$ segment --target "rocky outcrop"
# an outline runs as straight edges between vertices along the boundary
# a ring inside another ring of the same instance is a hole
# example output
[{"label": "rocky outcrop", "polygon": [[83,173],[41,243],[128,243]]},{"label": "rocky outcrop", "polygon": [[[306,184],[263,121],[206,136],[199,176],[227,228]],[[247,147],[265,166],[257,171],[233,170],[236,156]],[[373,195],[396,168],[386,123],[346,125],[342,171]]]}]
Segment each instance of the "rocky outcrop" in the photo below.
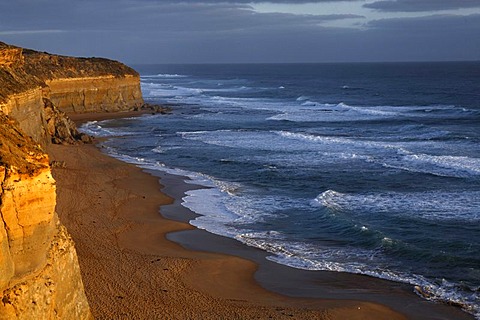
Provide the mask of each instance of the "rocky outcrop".
[{"label": "rocky outcrop", "polygon": [[85,133],[79,132],[74,122],[62,111],[57,108],[49,99],[43,98],[45,119],[46,123],[46,130],[49,137],[51,137],[52,142],[56,144],[72,144],[78,141],[85,143],[91,143],[93,138]]},{"label": "rocky outcrop", "polygon": [[34,141],[19,129],[16,121],[0,113],[0,265],[0,319],[90,319],[91,315],[84,292],[73,242],[64,228],[60,223],[55,212],[56,200],[55,182],[51,173],[48,157]]}]

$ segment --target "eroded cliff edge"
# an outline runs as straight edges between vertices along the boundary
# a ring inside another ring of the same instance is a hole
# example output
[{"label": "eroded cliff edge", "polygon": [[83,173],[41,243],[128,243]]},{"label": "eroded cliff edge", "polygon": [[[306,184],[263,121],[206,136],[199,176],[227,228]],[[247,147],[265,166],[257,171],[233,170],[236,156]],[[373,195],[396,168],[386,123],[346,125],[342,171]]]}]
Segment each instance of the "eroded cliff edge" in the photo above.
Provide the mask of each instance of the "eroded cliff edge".
[{"label": "eroded cliff edge", "polygon": [[56,201],[56,189],[49,162],[44,147],[53,141],[61,142],[70,139],[79,140],[83,137],[71,126],[64,112],[111,112],[135,109],[143,105],[139,76],[134,70],[120,63],[106,59],[65,57],[32,51],[0,43],[0,319],[91,319],[91,315],[81,279],[74,243],[60,222],[55,211]]},{"label": "eroded cliff edge", "polygon": [[44,109],[38,107],[47,104],[52,105],[61,112],[72,113],[95,112],[113,112],[130,110],[140,108],[143,104],[139,74],[133,69],[118,62],[101,58],[76,58],[49,54],[12,46],[0,42],[0,111],[18,121],[20,128],[42,145],[48,144],[51,134],[52,126],[46,126],[49,119]]}]

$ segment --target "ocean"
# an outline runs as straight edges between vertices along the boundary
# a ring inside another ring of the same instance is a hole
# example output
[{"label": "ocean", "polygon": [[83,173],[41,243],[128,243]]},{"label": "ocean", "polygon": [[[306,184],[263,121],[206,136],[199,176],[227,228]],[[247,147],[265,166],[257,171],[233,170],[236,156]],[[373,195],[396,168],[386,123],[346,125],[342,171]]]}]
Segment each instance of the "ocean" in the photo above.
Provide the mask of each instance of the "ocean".
[{"label": "ocean", "polygon": [[200,215],[189,223],[201,229],[235,239],[247,245],[265,250],[270,260],[296,268],[312,270],[326,270],[361,274],[416,285],[418,294],[427,299],[458,304],[480,319],[480,62],[443,63],[282,64],[180,65],[138,65],[145,102],[172,106],[172,113],[86,123],[81,130],[96,136],[109,137],[102,145],[113,156],[149,169],[189,177],[188,182],[206,187],[188,191],[183,199],[183,205]]}]

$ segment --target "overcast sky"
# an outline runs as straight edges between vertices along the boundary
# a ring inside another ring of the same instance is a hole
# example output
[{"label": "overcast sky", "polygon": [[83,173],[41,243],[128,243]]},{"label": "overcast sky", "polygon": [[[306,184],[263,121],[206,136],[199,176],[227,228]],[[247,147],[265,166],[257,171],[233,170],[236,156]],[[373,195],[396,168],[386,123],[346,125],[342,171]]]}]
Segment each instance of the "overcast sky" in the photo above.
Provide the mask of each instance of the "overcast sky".
[{"label": "overcast sky", "polygon": [[175,63],[278,62],[327,62],[480,60],[480,0],[313,0],[309,1],[273,0],[268,2],[251,0],[206,0],[202,1],[146,0],[0,0],[0,41],[48,52],[79,56],[99,56],[113,58],[130,64],[143,63]]}]

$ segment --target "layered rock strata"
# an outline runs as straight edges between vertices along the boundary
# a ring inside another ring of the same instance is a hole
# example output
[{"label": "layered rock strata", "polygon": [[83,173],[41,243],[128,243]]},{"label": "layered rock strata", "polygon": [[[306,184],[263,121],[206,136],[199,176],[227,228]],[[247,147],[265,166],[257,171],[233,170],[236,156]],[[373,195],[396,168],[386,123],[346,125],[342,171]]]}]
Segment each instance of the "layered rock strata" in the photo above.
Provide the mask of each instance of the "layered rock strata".
[{"label": "layered rock strata", "polygon": [[99,58],[77,58],[46,54],[30,50],[23,50],[25,71],[45,82],[43,93],[44,97],[49,98],[56,107],[65,112],[95,112],[102,111],[113,112],[138,108],[144,104],[140,88],[139,73],[123,64],[111,60]]},{"label": "layered rock strata", "polygon": [[0,291],[0,319],[90,319],[91,315],[84,291],[76,254],[73,242],[63,226],[59,222],[55,209],[56,203],[56,193],[55,182],[51,173],[48,157],[36,143],[19,129],[16,121],[0,113]]},{"label": "layered rock strata", "polygon": [[0,319],[90,319],[91,315],[82,282],[74,244],[67,231],[61,224],[55,211],[56,203],[56,189],[48,158],[43,149],[49,143],[72,143],[76,141],[88,142],[88,136],[79,133],[64,112],[120,111],[140,108],[143,104],[140,88],[139,75],[132,69],[116,61],[94,58],[87,59],[57,56],[11,46],[0,42]]},{"label": "layered rock strata", "polygon": [[67,113],[73,113],[96,112],[100,111],[109,112],[116,112],[141,107],[143,103],[141,92],[139,86],[139,78],[130,74],[122,78],[117,78],[110,76],[48,80],[46,81],[47,87],[44,91],[44,96],[47,96],[57,108]]},{"label": "layered rock strata", "polygon": [[52,105],[59,110],[68,113],[99,112],[114,112],[138,109],[144,104],[141,92],[139,74],[132,69],[118,62],[106,59],[96,58],[79,58],[67,57],[38,52],[10,46],[0,42],[0,111],[18,120],[20,128],[33,138],[38,143],[44,146],[50,142],[51,138],[50,134],[52,130],[47,130],[47,119],[44,108],[38,106],[44,106],[44,98],[49,101],[48,106]]}]

